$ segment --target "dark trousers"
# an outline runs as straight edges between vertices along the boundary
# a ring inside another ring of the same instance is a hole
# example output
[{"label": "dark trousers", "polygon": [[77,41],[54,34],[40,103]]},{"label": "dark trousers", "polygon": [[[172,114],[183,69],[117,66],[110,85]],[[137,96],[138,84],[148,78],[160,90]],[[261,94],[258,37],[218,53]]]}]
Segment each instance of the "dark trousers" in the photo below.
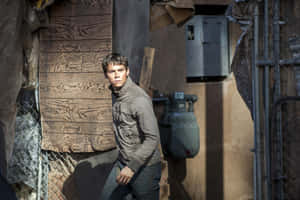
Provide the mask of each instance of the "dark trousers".
[{"label": "dark trousers", "polygon": [[5,178],[4,179],[0,173],[0,198],[4,200],[17,200],[16,194],[15,193],[13,189],[9,183],[7,182]]},{"label": "dark trousers", "polygon": [[136,173],[134,175],[130,182],[126,185],[120,185],[116,182],[116,178],[121,170],[124,166],[123,164],[118,161],[117,160],[107,179],[103,188],[100,200],[121,200],[125,197],[130,193],[131,193],[133,197],[137,200],[159,200],[159,194],[160,188],[159,184],[161,176],[161,162],[148,166],[143,167]]}]

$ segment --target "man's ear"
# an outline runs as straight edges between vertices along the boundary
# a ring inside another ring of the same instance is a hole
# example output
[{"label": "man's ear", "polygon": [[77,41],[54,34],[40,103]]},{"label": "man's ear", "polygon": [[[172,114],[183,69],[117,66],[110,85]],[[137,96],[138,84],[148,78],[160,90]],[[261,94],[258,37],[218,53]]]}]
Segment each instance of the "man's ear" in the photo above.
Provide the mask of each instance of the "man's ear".
[{"label": "man's ear", "polygon": [[130,72],[129,68],[127,68],[126,72],[127,78],[129,76]]}]

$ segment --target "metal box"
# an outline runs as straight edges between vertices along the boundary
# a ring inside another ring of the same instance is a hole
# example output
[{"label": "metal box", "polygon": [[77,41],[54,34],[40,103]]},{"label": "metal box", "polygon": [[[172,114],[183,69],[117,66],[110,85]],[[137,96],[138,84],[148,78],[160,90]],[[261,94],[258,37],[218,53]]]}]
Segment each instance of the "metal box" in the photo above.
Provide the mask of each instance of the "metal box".
[{"label": "metal box", "polygon": [[229,63],[228,30],[228,25],[227,20],[225,16],[203,15],[196,15],[188,21],[185,25],[186,46],[187,68],[187,77],[211,77],[226,76],[230,74]]}]

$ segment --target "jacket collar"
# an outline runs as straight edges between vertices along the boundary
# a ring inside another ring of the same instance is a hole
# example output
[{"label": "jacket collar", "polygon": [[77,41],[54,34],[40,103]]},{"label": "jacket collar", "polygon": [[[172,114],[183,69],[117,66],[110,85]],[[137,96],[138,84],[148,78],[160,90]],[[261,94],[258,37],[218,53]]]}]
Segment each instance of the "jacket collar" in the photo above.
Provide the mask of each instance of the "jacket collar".
[{"label": "jacket collar", "polygon": [[114,96],[115,95],[118,99],[118,97],[122,97],[125,96],[128,90],[133,83],[130,77],[128,75],[128,77],[125,83],[121,88],[117,90],[115,89],[110,85],[109,88],[112,92]]}]

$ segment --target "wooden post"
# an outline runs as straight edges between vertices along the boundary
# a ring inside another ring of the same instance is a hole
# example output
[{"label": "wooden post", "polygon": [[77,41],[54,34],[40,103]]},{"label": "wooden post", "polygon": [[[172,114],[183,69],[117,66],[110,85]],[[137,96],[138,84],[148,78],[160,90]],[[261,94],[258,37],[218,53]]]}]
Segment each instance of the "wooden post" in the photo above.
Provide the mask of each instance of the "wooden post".
[{"label": "wooden post", "polygon": [[140,87],[142,87],[149,95],[149,93],[151,94],[150,90],[151,86],[152,70],[153,61],[154,59],[155,49],[150,47],[145,47],[144,50],[143,64],[142,65],[140,77],[140,82],[139,80]]},{"label": "wooden post", "polygon": [[[155,48],[145,47],[144,50],[143,64],[142,65],[140,79],[139,83],[140,87],[144,89],[151,97],[152,95],[151,86],[152,72],[153,60],[154,62]],[[161,153],[162,171],[162,175],[160,183],[160,199],[163,200],[168,200],[168,199],[170,195],[170,189],[168,181],[168,164],[166,160],[164,159],[163,154],[161,148],[160,149]]]}]

